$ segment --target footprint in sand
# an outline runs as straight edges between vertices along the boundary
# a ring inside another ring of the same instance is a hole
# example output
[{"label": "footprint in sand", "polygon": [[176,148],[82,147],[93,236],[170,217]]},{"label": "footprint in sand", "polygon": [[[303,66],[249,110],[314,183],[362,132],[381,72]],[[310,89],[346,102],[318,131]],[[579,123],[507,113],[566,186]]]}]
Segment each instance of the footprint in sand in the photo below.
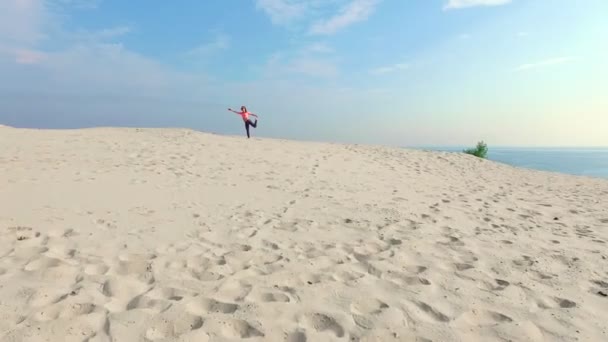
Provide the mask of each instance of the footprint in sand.
[{"label": "footprint in sand", "polygon": [[160,313],[165,311],[172,305],[171,302],[165,300],[153,299],[144,295],[140,295],[142,296],[137,296],[130,301],[126,306],[126,310],[144,310],[153,313]]},{"label": "footprint in sand", "polygon": [[328,332],[332,333],[337,337],[344,337],[344,329],[335,319],[330,316],[320,313],[311,313],[309,314],[305,314],[301,319],[302,324],[306,327],[313,329],[318,332]]},{"label": "footprint in sand", "polygon": [[61,305],[50,305],[52,306],[47,306],[36,311],[30,316],[32,321],[39,322],[46,322],[53,321],[58,319],[61,312]]},{"label": "footprint in sand", "polygon": [[34,239],[41,237],[41,233],[37,231],[30,227],[18,226],[14,226],[16,227],[10,227],[9,226],[8,231],[12,233],[17,241],[23,241],[27,240]]},{"label": "footprint in sand", "polygon": [[156,340],[174,340],[191,331],[199,329],[203,326],[204,320],[200,317],[186,313],[182,313],[177,317],[170,319],[163,318],[162,316],[157,317],[150,325],[151,325],[146,331],[145,336],[147,340],[155,341]]},{"label": "footprint in sand", "polygon": [[414,276],[409,276],[395,272],[390,272],[385,275],[384,278],[393,282],[401,286],[408,286],[425,285],[427,286],[432,284],[429,280],[422,277]]},{"label": "footprint in sand", "polygon": [[290,302],[290,297],[282,293],[264,293],[260,295],[260,301],[265,302],[281,302],[286,303]]},{"label": "footprint in sand", "polygon": [[393,238],[389,238],[391,239],[387,240],[387,243],[392,246],[397,246],[402,244],[402,240]]},{"label": "footprint in sand", "polygon": [[425,272],[428,268],[424,266],[419,266],[413,265],[415,266],[405,266],[403,267],[407,272],[412,273],[419,274]]},{"label": "footprint in sand", "polygon": [[465,246],[465,243],[461,241],[458,237],[452,236],[448,236],[449,240],[450,241],[446,244],[453,246],[461,247]]},{"label": "footprint in sand", "polygon": [[205,321],[203,330],[215,333],[225,338],[232,339],[244,339],[258,337],[263,337],[264,333],[254,327],[246,321],[238,319],[225,318],[226,319],[213,318]]},{"label": "footprint in sand", "polygon": [[555,300],[558,304],[560,308],[574,308],[578,305],[576,303],[567,299],[557,298],[555,298]]},{"label": "footprint in sand", "polygon": [[476,309],[465,312],[457,318],[456,318],[454,324],[459,325],[472,326],[479,327],[497,325],[497,324],[514,322],[512,318],[508,316],[498,312],[489,310],[474,310]]},{"label": "footprint in sand", "polygon": [[503,290],[511,284],[507,281],[499,279],[495,279],[495,281],[498,286],[498,287],[494,288],[497,290]]},{"label": "footprint in sand", "polygon": [[210,298],[202,297],[196,297],[186,304],[186,311],[192,314],[203,316],[209,314],[216,313],[231,314],[238,310],[239,306],[235,304],[229,303],[224,303]]},{"label": "footprint in sand", "polygon": [[195,296],[196,293],[185,290],[169,287],[156,287],[147,294],[150,298],[161,299],[166,300],[174,302],[178,302],[186,298]]},{"label": "footprint in sand", "polygon": [[458,271],[465,271],[474,268],[474,266],[466,263],[455,263],[454,265]]},{"label": "footprint in sand", "polygon": [[57,238],[61,238],[70,237],[76,235],[73,229],[68,229],[70,228],[66,229],[53,229],[48,232],[48,236],[50,237]]},{"label": "footprint in sand", "polygon": [[356,314],[351,314],[353,321],[357,327],[358,327],[365,330],[372,330],[375,326],[375,320],[371,317],[364,316]]},{"label": "footprint in sand", "polygon": [[128,254],[119,256],[119,261],[111,268],[117,275],[124,276],[134,277],[143,282],[150,284],[154,283],[155,279],[154,278],[152,266],[152,260],[157,257],[153,254]]},{"label": "footprint in sand", "polygon": [[68,304],[63,307],[59,314],[59,318],[75,318],[79,316],[83,316],[88,315],[94,312],[104,312],[104,310],[96,305],[92,303],[73,303]]},{"label": "footprint in sand", "polygon": [[28,302],[29,306],[35,308],[42,307],[60,302],[67,298],[71,292],[71,290],[67,288],[51,288],[53,289],[45,288],[41,288],[43,289],[33,290],[33,293],[29,297]]},{"label": "footprint in sand", "polygon": [[531,266],[534,264],[534,260],[530,257],[525,255],[522,255],[522,257],[518,259],[513,260],[513,264],[514,264],[517,266],[523,267],[524,266]]},{"label": "footprint in sand", "polygon": [[361,328],[366,330],[370,330],[374,328],[377,317],[383,311],[389,308],[389,305],[377,299],[371,298],[368,298],[354,301],[350,306],[351,315],[356,325]]},{"label": "footprint in sand", "polygon": [[109,297],[110,301],[104,306],[111,312],[117,312],[126,310],[129,306],[133,307],[137,305],[133,302],[135,299],[137,304],[137,297],[148,291],[151,285],[142,282],[137,280],[123,277],[118,277],[109,279],[102,284],[100,291],[104,296]]},{"label": "footprint in sand", "polygon": [[222,275],[214,272],[206,271],[202,271],[190,270],[190,273],[192,277],[200,281],[207,282],[217,281],[222,279],[225,277]]},{"label": "footprint in sand", "polygon": [[362,278],[366,275],[363,274],[358,272],[344,271],[339,271],[336,273],[332,275],[333,279],[340,282],[347,284],[349,284]]},{"label": "footprint in sand", "polygon": [[309,273],[304,273],[299,276],[300,281],[305,284],[310,285],[319,284],[322,280],[322,276],[317,274]]},{"label": "footprint in sand", "polygon": [[218,289],[216,295],[219,298],[231,302],[238,302],[243,300],[250,293],[252,289],[251,285],[245,282],[241,281],[230,280],[223,283]]},{"label": "footprint in sand", "polygon": [[307,338],[305,332],[300,331],[296,331],[285,335],[285,342],[307,342]]},{"label": "footprint in sand", "polygon": [[47,251],[47,256],[50,257],[54,257],[65,260],[74,258],[77,252],[75,248],[71,248],[72,246],[62,243],[59,243],[48,246],[50,247],[48,253]]},{"label": "footprint in sand", "polygon": [[351,303],[350,308],[351,312],[361,315],[379,314],[383,310],[389,308],[389,305],[378,299],[374,298],[361,298]]},{"label": "footprint in sand", "polygon": [[431,322],[450,322],[450,317],[449,317],[437,309],[424,302],[416,301],[412,303],[415,305],[414,309],[423,317],[430,319]]},{"label": "footprint in sand", "polygon": [[24,266],[24,270],[27,271],[34,271],[47,269],[57,267],[61,265],[62,261],[58,259],[43,256],[41,257],[33,260]]},{"label": "footprint in sand", "polygon": [[276,243],[266,240],[262,240],[262,245],[267,248],[274,250],[278,250],[279,248],[279,247]]},{"label": "footprint in sand", "polygon": [[87,275],[103,275],[107,273],[110,267],[105,264],[101,263],[98,264],[89,264],[85,266],[84,271]]},{"label": "footprint in sand", "polygon": [[578,305],[573,301],[558,297],[544,297],[537,300],[536,303],[540,309],[552,309],[556,308],[569,309],[574,308]]},{"label": "footprint in sand", "polygon": [[590,282],[594,284],[594,285],[598,286],[603,289],[608,289],[608,282],[599,280],[593,280]]}]

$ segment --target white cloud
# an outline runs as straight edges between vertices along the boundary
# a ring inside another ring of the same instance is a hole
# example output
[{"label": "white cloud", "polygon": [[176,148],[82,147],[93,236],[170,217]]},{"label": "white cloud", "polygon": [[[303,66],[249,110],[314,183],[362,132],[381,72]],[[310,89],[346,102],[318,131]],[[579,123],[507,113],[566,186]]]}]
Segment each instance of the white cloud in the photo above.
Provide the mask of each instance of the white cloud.
[{"label": "white cloud", "polygon": [[314,43],[304,48],[304,52],[317,53],[330,53],[334,52],[334,49],[328,45],[324,43]]},{"label": "white cloud", "polygon": [[377,5],[379,4],[380,0],[352,0],[349,4],[342,8],[340,12],[331,18],[317,22],[310,29],[310,33],[315,34],[333,34],[355,23],[366,20],[372,13]]},{"label": "white cloud", "polygon": [[539,62],[523,64],[515,68],[514,71],[522,71],[530,69],[534,69],[539,68],[553,66],[557,65],[571,62],[577,59],[574,57],[559,57],[557,58],[553,58],[545,60]]},{"label": "white cloud", "polygon": [[[66,29],[65,22],[73,12],[68,10],[63,15],[53,16],[46,6],[53,0],[28,0],[40,5],[35,13],[25,13],[11,22],[22,27],[19,40],[0,40],[0,74],[6,82],[0,82],[0,121],[9,125],[43,127],[67,127],[129,125],[142,126],[184,126],[219,132],[230,132],[239,128],[229,116],[215,114],[224,113],[226,103],[238,100],[255,108],[262,107],[268,97],[272,99],[264,112],[271,113],[295,104],[299,113],[317,113],[322,118],[321,111],[351,102],[351,98],[327,86],[304,87],[298,83],[306,77],[325,78],[340,73],[332,47],[322,43],[307,45],[295,50],[285,49],[268,64],[279,72],[276,78],[253,82],[245,89],[232,82],[211,82],[203,72],[181,71],[132,50],[126,45],[109,41],[128,33],[129,29],[117,27],[96,31]],[[219,37],[199,47],[198,52],[208,51],[212,48],[227,48],[230,44],[229,37]],[[281,120],[287,122],[294,117],[278,118],[274,130],[275,134],[290,134],[304,136],[300,126],[290,132]],[[4,28],[10,15],[4,10],[8,0],[0,0],[0,27]],[[0,32],[0,37],[13,37],[14,30]],[[272,123],[265,132],[272,132]],[[329,125],[325,125],[328,132],[332,130]],[[101,37],[96,40],[86,36]]]},{"label": "white cloud", "polygon": [[127,26],[120,26],[116,27],[110,28],[100,30],[94,33],[99,37],[104,39],[107,38],[112,38],[125,35],[131,32],[131,28]]},{"label": "white cloud", "polygon": [[54,1],[60,4],[67,5],[68,5],[75,8],[82,9],[95,9],[99,6],[102,1],[103,0],[56,0]]},{"label": "white cloud", "polygon": [[42,60],[38,58],[33,58],[32,52],[43,43],[56,44],[54,43],[68,44],[76,42],[95,42],[113,39],[131,32],[131,28],[127,26],[118,26],[92,31],[81,29],[67,31],[62,26],[68,9],[94,9],[101,2],[98,0],[0,0],[0,46],[4,52],[13,55],[17,55],[20,63],[26,61],[30,63]]},{"label": "white cloud", "polygon": [[15,62],[18,64],[36,64],[40,63],[46,59],[47,55],[43,52],[27,49],[17,49],[10,51],[14,56]]},{"label": "white cloud", "polygon": [[227,34],[220,33],[216,35],[213,41],[209,42],[210,43],[203,44],[189,51],[187,54],[192,56],[196,56],[200,57],[209,55],[218,51],[224,50],[230,48],[230,38]]},{"label": "white cloud", "polygon": [[280,79],[295,75],[317,78],[333,78],[339,74],[339,69],[334,49],[330,46],[323,43],[314,43],[291,51],[281,51],[271,55],[262,70],[266,77],[274,79]]},{"label": "white cloud", "polygon": [[9,45],[26,45],[30,46],[42,40],[46,35],[51,21],[47,3],[42,0],[2,0],[0,3],[0,44]]},{"label": "white cloud", "polygon": [[278,80],[284,79],[296,75],[315,78],[331,78],[339,75],[339,68],[333,59],[307,55],[285,56],[279,53],[271,55],[262,71],[266,78]]},{"label": "white cloud", "polygon": [[503,5],[507,4],[511,2],[511,0],[449,0],[447,4],[444,7],[444,9],[456,9],[472,7],[481,6],[496,6]]},{"label": "white cloud", "polygon": [[255,0],[256,7],[266,13],[275,25],[288,25],[298,21],[311,24],[308,31],[312,34],[327,35],[332,34],[353,24],[367,19],[381,0]]},{"label": "white cloud", "polygon": [[306,3],[298,0],[256,0],[256,7],[264,11],[271,19],[274,24],[285,24],[290,22],[295,19],[302,17],[306,13],[307,7]]},{"label": "white cloud", "polygon": [[118,26],[114,27],[111,27],[98,30],[86,30],[82,29],[72,32],[61,32],[60,37],[68,40],[78,42],[98,42],[111,41],[128,34],[132,32],[132,28],[128,26]]},{"label": "white cloud", "polygon": [[298,58],[292,61],[287,66],[287,70],[294,73],[301,74],[314,77],[329,78],[337,76],[338,70],[336,64],[331,61],[323,59],[315,58],[301,57],[303,58]]},{"label": "white cloud", "polygon": [[[132,28],[125,26],[112,27],[95,31],[81,30],[66,30],[63,24],[69,9],[93,9],[101,2],[96,0],[0,0],[0,74],[12,80],[0,85],[4,91],[81,93],[85,92],[102,93],[107,92],[139,94],[153,93],[162,94],[158,89],[166,89],[180,84],[193,77],[175,71],[149,58],[134,52],[120,44],[105,42],[130,32]],[[220,46],[226,43],[220,40],[214,43]],[[52,49],[45,48],[51,45]]]},{"label": "white cloud", "polygon": [[409,64],[405,63],[399,63],[391,65],[375,68],[371,70],[370,71],[371,74],[378,75],[384,74],[391,73],[407,69],[409,68]]}]

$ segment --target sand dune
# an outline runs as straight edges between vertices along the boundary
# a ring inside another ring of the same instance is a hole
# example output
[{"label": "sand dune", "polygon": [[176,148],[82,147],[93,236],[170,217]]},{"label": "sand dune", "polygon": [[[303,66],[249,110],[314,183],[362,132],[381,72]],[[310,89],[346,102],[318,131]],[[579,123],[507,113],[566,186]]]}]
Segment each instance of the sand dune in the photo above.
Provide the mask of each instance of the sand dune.
[{"label": "sand dune", "polygon": [[0,341],[15,341],[335,341],[608,341],[608,181],[519,169],[465,155],[374,147],[226,137],[184,130],[107,128],[63,131],[29,130],[1,127],[0,132]]}]

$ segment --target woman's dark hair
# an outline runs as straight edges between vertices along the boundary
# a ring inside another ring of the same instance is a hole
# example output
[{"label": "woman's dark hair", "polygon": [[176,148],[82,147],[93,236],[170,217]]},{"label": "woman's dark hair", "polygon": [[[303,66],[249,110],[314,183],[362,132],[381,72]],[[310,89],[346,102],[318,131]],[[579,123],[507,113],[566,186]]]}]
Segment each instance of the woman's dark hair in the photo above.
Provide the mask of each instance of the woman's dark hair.
[{"label": "woman's dark hair", "polygon": [[241,111],[247,111],[247,108],[245,106],[241,106]]}]

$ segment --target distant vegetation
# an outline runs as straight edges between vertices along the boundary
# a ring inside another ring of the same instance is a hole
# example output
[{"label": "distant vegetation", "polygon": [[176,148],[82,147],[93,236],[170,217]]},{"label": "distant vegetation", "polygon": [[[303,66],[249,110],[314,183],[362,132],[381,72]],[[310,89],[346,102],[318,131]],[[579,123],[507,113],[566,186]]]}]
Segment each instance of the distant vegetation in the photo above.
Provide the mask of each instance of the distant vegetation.
[{"label": "distant vegetation", "polygon": [[467,154],[473,155],[477,157],[485,159],[486,157],[487,159],[487,154],[488,150],[487,145],[485,142],[481,141],[482,142],[478,142],[477,146],[475,148],[465,149],[463,152]]}]

